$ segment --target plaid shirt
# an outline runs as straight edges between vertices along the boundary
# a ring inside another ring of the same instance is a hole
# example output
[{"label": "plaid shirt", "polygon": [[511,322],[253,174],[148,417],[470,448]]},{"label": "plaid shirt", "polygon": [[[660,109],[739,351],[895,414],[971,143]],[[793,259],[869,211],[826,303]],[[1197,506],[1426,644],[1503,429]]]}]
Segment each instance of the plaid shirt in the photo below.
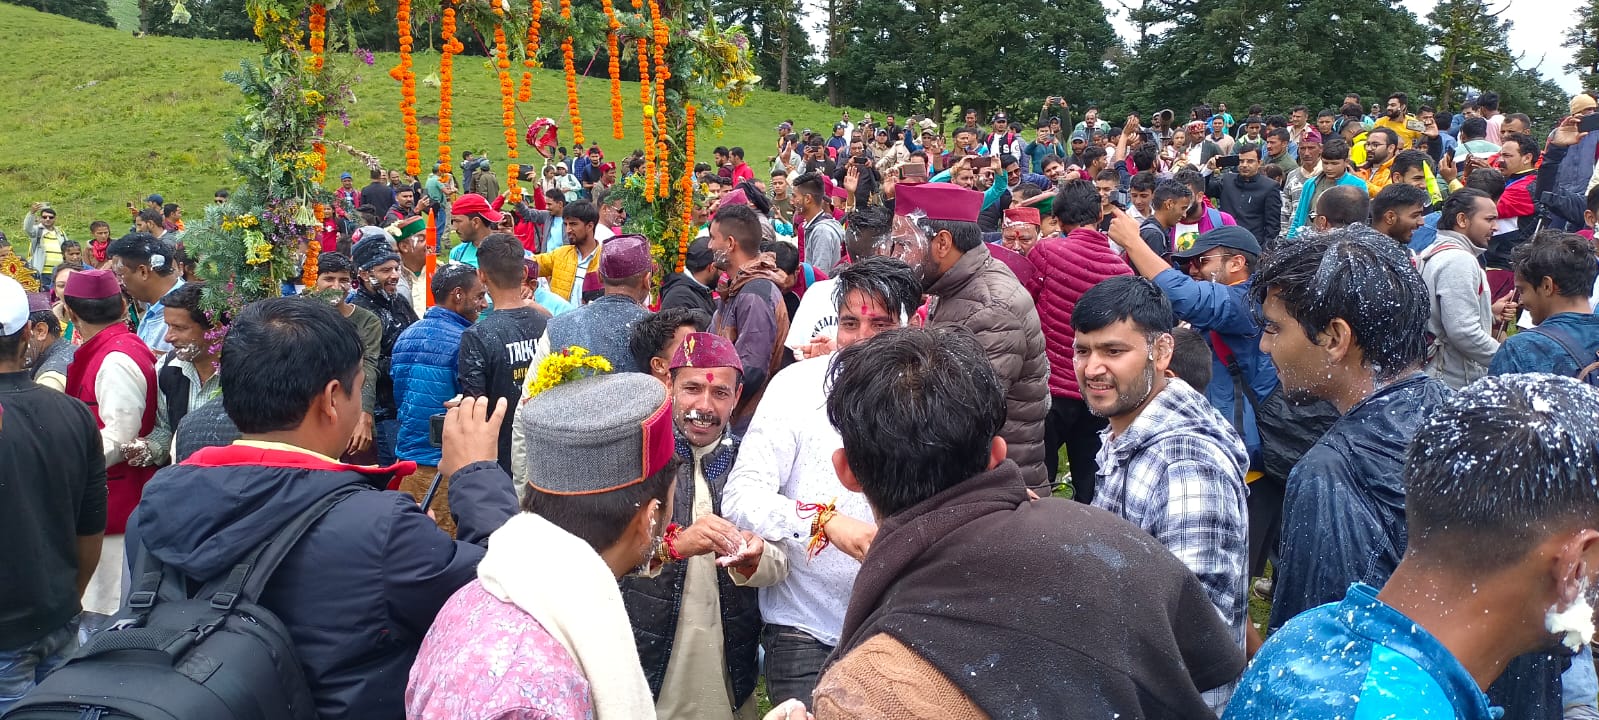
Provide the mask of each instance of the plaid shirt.
[{"label": "plaid shirt", "polygon": [[[1249,461],[1242,439],[1202,395],[1180,380],[1172,378],[1119,437],[1108,428],[1102,431],[1093,505],[1116,514],[1146,530],[1195,573],[1223,619],[1231,625],[1242,648],[1247,617],[1248,535],[1245,477]],[[1219,713],[1237,683],[1232,683],[1204,694]]]}]

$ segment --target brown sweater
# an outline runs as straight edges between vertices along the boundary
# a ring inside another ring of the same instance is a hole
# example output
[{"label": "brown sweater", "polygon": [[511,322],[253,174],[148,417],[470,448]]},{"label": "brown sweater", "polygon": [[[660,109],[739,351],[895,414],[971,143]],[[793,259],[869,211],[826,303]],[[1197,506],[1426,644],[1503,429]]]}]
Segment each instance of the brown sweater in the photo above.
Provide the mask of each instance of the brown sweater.
[{"label": "brown sweater", "polygon": [[953,683],[941,672],[896,638],[885,633],[876,635],[855,648],[831,667],[821,679],[814,693],[814,719],[819,720],[915,720],[919,718],[939,718],[943,720],[988,720],[989,716],[980,709]]}]

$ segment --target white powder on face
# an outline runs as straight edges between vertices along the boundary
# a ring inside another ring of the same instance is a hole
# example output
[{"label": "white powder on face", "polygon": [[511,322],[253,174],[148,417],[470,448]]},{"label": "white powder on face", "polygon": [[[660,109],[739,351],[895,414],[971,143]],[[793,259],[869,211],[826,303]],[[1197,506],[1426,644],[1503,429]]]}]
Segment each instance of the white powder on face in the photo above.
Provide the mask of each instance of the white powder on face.
[{"label": "white powder on face", "polygon": [[1547,631],[1560,636],[1562,645],[1573,652],[1578,652],[1593,639],[1595,633],[1594,608],[1587,598],[1587,586],[1585,581],[1579,591],[1577,600],[1569,607],[1562,611],[1558,611],[1552,606],[1546,613],[1545,624]]}]

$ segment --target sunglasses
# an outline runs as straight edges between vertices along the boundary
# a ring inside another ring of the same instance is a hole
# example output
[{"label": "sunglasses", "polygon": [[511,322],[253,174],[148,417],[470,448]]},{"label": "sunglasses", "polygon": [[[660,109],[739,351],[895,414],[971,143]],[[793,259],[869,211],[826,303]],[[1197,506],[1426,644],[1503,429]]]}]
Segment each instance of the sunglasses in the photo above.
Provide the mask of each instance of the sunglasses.
[{"label": "sunglasses", "polygon": [[49,220],[53,220],[56,216],[52,214],[43,214],[40,219]]}]

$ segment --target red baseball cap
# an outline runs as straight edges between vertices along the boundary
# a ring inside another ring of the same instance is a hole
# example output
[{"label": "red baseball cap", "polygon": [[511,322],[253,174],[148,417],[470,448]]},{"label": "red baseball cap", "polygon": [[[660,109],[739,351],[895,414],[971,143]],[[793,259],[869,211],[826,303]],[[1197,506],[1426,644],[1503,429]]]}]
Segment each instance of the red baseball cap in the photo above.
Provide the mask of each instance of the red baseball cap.
[{"label": "red baseball cap", "polygon": [[479,214],[491,224],[497,224],[502,221],[503,215],[494,209],[483,196],[475,193],[468,193],[460,196],[452,205],[450,209],[450,215],[458,215]]}]

